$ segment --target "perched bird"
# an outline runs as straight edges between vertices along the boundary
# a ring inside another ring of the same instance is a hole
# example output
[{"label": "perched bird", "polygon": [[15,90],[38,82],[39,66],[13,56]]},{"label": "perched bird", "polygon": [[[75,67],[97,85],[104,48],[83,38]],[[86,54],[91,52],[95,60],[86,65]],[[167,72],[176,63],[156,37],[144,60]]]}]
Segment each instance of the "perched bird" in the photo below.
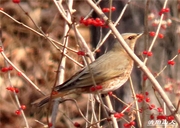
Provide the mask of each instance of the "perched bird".
[{"label": "perched bird", "polygon": [[[101,56],[93,62],[89,64],[90,65],[85,67],[80,71],[78,72],[69,79],[62,84],[55,87],[54,90],[55,93],[51,96],[52,100],[73,93],[97,93],[97,91],[102,94],[105,94],[111,91],[113,91],[117,89],[123,85],[128,79],[131,73],[133,66],[133,61],[131,58],[124,49],[119,42],[115,42],[111,50]],[[121,35],[130,48],[134,51],[134,47],[138,38],[143,34],[131,33],[125,33]],[[33,104],[39,107],[42,106],[49,101],[50,97],[50,94],[39,99],[32,103]]]}]

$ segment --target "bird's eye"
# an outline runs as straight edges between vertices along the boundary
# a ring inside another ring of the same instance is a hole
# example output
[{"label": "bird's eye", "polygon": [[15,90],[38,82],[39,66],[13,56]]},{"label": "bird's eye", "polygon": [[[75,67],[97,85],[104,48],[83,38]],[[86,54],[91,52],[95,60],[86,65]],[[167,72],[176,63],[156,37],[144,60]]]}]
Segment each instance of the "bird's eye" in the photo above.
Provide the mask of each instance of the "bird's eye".
[{"label": "bird's eye", "polygon": [[130,40],[135,39],[136,36],[129,36],[128,39]]}]

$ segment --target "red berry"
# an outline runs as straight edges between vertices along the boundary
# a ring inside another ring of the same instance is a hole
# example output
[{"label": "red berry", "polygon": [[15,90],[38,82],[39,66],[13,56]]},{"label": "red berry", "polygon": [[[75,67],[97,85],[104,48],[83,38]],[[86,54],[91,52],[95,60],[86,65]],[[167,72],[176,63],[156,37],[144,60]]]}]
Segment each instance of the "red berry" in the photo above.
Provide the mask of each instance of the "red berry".
[{"label": "red berry", "polygon": [[162,115],[159,115],[158,114],[157,119],[161,120],[166,119],[166,116]]},{"label": "red berry", "polygon": [[158,115],[157,118],[158,119],[162,119],[162,115]]},{"label": "red berry", "polygon": [[180,54],[180,48],[178,51],[178,54]]},{"label": "red berry", "polygon": [[172,60],[171,65],[174,65],[176,63],[173,61]]},{"label": "red berry", "polygon": [[118,116],[115,118],[121,118],[125,115],[122,113],[118,113]]},{"label": "red berry", "polygon": [[3,72],[7,72],[9,70],[8,67],[5,67],[0,70]]},{"label": "red berry", "polygon": [[74,125],[76,127],[81,127],[81,125],[77,122],[75,122]]},{"label": "red berry", "polygon": [[170,60],[169,59],[168,64],[171,65],[172,60]]},{"label": "red berry", "polygon": [[170,11],[170,9],[168,8],[163,8],[165,9],[161,9],[161,11],[159,13],[160,17],[163,13],[166,13]]},{"label": "red berry", "polygon": [[140,99],[144,99],[144,95],[142,94],[136,94],[136,97]]},{"label": "red berry", "polygon": [[24,110],[26,109],[26,106],[25,105],[21,105],[21,109]]},{"label": "red berry", "polygon": [[22,75],[21,72],[18,72],[17,75],[20,76]]},{"label": "red berry", "polygon": [[88,20],[84,20],[83,24],[86,26],[88,26],[89,25],[87,21]]},{"label": "red berry", "polygon": [[136,122],[132,121],[128,124],[131,126],[135,126],[135,123]]},{"label": "red berry", "polygon": [[142,99],[139,99],[137,100],[139,103],[143,101]]},{"label": "red berry", "polygon": [[163,110],[160,106],[158,109],[157,107],[158,112],[163,112]]},{"label": "red berry", "polygon": [[169,12],[170,10],[170,8],[166,8],[165,7],[164,12]]},{"label": "red berry", "polygon": [[85,56],[85,52],[83,51],[78,51],[77,54],[83,56]]},{"label": "red berry", "polygon": [[153,32],[149,32],[149,35],[153,37],[154,35],[155,37],[155,32],[151,31]]},{"label": "red berry", "polygon": [[167,27],[167,25],[165,24],[163,24],[162,23],[161,28],[166,29]]},{"label": "red berry", "polygon": [[21,115],[21,111],[19,110],[17,110],[15,111],[16,115]]},{"label": "red berry", "polygon": [[146,55],[147,53],[147,51],[143,51],[143,54]]},{"label": "red berry", "polygon": [[101,90],[102,89],[102,85],[98,85],[94,88],[96,88],[96,90]]},{"label": "red berry", "polygon": [[84,21],[85,21],[83,17],[80,18],[80,23],[84,23]]},{"label": "red berry", "polygon": [[160,17],[163,13],[161,10],[159,13]]},{"label": "red berry", "polygon": [[159,32],[158,36],[160,39],[164,38],[164,35],[160,33]]},{"label": "red berry", "polygon": [[113,6],[111,9],[113,11],[117,10],[115,9],[117,8]]},{"label": "red berry", "polygon": [[168,63],[170,65],[174,65],[176,63],[172,60],[169,60]]},{"label": "red berry", "polygon": [[146,81],[148,79],[147,75],[144,74],[143,76],[143,80]]},{"label": "red berry", "polygon": [[14,88],[14,90],[16,93],[20,93],[19,92],[18,88]]},{"label": "red berry", "polygon": [[161,11],[159,13],[160,17],[164,12],[165,14],[165,9],[161,9]]},{"label": "red berry", "polygon": [[12,0],[13,3],[20,3],[20,0]]},{"label": "red berry", "polygon": [[124,114],[123,113],[119,113],[120,118],[124,116]]},{"label": "red berry", "polygon": [[149,93],[147,92],[145,92],[145,95],[149,95]]},{"label": "red berry", "polygon": [[100,27],[104,26],[104,24],[101,20],[99,23],[98,21],[98,26],[102,26]]},{"label": "red berry", "polygon": [[151,121],[153,118],[154,120],[154,115],[152,113],[150,116]]},{"label": "red berry", "polygon": [[100,22],[102,20],[100,18],[96,18],[95,21]]},{"label": "red berry", "polygon": [[92,23],[92,25],[97,26],[98,26],[98,22],[95,20],[93,20]]},{"label": "red berry", "polygon": [[86,21],[88,25],[92,25],[93,21],[91,18],[87,19]]},{"label": "red berry", "polygon": [[90,89],[90,91],[93,91],[91,92],[96,91],[95,85],[94,87],[93,85]]},{"label": "red berry", "polygon": [[[0,52],[4,51],[3,50],[2,46],[1,48],[0,46]],[[0,8],[0,10],[1,10],[1,9]]]},{"label": "red berry", "polygon": [[109,12],[110,11],[109,8],[103,8],[102,11],[105,12]]},{"label": "red berry", "polygon": [[110,9],[108,8],[105,10],[108,12],[110,12]]},{"label": "red berry", "polygon": [[10,86],[10,87],[5,88],[10,91],[14,91],[14,88]]},{"label": "red berry", "polygon": [[49,123],[48,126],[51,127],[54,125],[51,123]]},{"label": "red berry", "polygon": [[8,70],[13,70],[13,68],[14,67],[10,66],[9,65]]},{"label": "red berry", "polygon": [[164,9],[162,9],[161,12],[164,13],[167,11]]},{"label": "red berry", "polygon": [[108,95],[111,96],[113,95],[113,92],[108,92]]},{"label": "red berry", "polygon": [[174,116],[170,115],[171,116],[167,116],[166,118],[169,122],[170,121],[174,120]]},{"label": "red berry", "polygon": [[129,127],[129,123],[126,123],[122,125],[126,128]]},{"label": "red berry", "polygon": [[146,102],[150,102],[150,98],[147,97],[146,100]]},{"label": "red berry", "polygon": [[154,109],[155,107],[154,103],[153,105],[152,103],[149,107],[150,110]]},{"label": "red berry", "polygon": [[148,53],[147,51],[147,56],[152,56],[153,54],[150,50]]},{"label": "red berry", "polygon": [[143,111],[142,107],[141,109],[140,107],[139,112],[142,113]]}]

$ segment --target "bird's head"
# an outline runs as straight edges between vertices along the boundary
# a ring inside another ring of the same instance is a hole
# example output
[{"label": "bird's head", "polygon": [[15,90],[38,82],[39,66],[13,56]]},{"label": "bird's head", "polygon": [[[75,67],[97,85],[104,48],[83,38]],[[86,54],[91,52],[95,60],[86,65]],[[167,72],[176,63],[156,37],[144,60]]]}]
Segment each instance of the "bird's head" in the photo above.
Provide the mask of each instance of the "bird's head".
[{"label": "bird's head", "polygon": [[[144,33],[123,33],[122,36],[125,41],[132,50],[134,50],[134,46],[135,46],[137,39]],[[122,47],[120,43],[117,41],[114,46],[114,48],[116,48],[121,47],[122,49]]]}]

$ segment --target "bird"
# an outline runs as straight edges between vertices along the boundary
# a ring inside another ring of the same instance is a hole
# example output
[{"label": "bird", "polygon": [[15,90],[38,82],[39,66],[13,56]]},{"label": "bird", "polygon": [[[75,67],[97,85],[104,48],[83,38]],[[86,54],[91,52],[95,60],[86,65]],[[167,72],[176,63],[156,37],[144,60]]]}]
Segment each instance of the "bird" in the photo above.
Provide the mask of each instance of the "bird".
[{"label": "bird", "polygon": [[[86,66],[81,70],[76,73],[70,78],[66,81],[60,85],[55,86],[51,97],[50,94],[43,97],[39,99],[32,103],[34,105],[38,107],[44,106],[45,104],[49,102],[50,98],[52,100],[63,97],[70,94],[75,93],[79,94],[84,93],[95,93],[106,94],[115,90],[121,87],[128,79],[132,71],[134,61],[133,60],[118,41],[117,40],[109,51],[105,53],[87,66]],[[143,34],[141,33],[123,33],[122,36],[125,41],[131,49],[133,51],[138,38]]]}]

